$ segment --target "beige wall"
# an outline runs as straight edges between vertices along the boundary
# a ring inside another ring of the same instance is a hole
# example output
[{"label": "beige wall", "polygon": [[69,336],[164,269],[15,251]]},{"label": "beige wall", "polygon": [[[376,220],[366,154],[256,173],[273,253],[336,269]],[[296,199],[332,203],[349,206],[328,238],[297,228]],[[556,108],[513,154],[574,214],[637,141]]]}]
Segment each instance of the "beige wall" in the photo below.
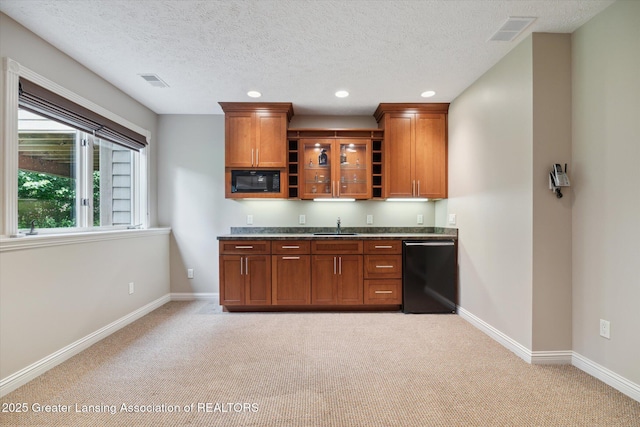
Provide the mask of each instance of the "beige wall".
[{"label": "beige wall", "polygon": [[572,168],[571,155],[571,39],[569,34],[554,34],[534,33],[533,38],[533,130],[532,171],[533,211],[532,224],[533,246],[532,291],[532,351],[565,351],[571,349],[571,189],[563,189],[564,198],[559,199],[549,190],[548,176],[553,164],[558,163]]},{"label": "beige wall", "polygon": [[[640,1],[618,1],[573,33],[573,142],[572,146],[573,168],[572,180],[573,268],[573,351],[640,385],[640,206]],[[611,340],[599,337],[599,318],[611,321]]]},{"label": "beige wall", "polygon": [[[169,293],[168,270],[169,242],[168,234],[143,236],[114,240],[4,252],[0,253],[0,374],[2,379],[48,356]],[[135,293],[129,294],[129,282],[134,282]]]},{"label": "beige wall", "polygon": [[460,306],[527,348],[532,347],[532,122],[532,38],[528,37],[464,92],[451,104],[449,112],[449,198],[447,202],[448,213],[456,213],[459,231],[459,268]]},{"label": "beige wall", "polygon": [[[55,352],[166,295],[169,291],[169,240],[167,234],[97,242],[60,245],[54,247],[26,249],[0,252],[0,372],[0,380]],[[0,57],[8,56],[26,67],[151,132],[155,138],[157,117],[154,113],[4,15],[0,13]],[[151,219],[155,222],[155,169],[154,160],[155,140],[151,140]],[[135,291],[133,295],[128,294],[128,282],[135,282]],[[4,177],[0,174],[0,187],[4,187]],[[0,99],[4,99],[4,89],[0,89]]]}]

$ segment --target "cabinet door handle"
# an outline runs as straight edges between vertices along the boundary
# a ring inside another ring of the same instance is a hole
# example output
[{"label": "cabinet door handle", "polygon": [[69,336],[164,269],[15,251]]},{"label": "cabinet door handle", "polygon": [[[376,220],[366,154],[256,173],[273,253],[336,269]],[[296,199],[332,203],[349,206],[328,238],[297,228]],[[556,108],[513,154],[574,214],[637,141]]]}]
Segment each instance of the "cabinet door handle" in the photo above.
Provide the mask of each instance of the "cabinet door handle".
[{"label": "cabinet door handle", "polygon": [[249,258],[245,257],[245,275],[246,275],[250,274],[248,272],[248,259]]},{"label": "cabinet door handle", "polygon": [[240,261],[240,275],[243,275],[243,259],[241,256]]},{"label": "cabinet door handle", "polygon": [[285,260],[298,260],[301,258],[298,256],[293,256],[295,257],[287,256],[283,256],[282,259]]},{"label": "cabinet door handle", "polygon": [[251,166],[254,166],[254,149],[251,149]]},{"label": "cabinet door handle", "polygon": [[390,290],[386,291],[384,291],[378,290],[373,292],[376,294],[390,294],[394,292]]},{"label": "cabinet door handle", "polygon": [[285,249],[299,249],[300,247],[296,245],[293,245],[289,246],[285,245],[280,248]]},{"label": "cabinet door handle", "polygon": [[391,249],[394,247],[391,245],[375,245],[374,248],[377,249]]},{"label": "cabinet door handle", "polygon": [[253,246],[235,246],[235,249],[253,249]]},{"label": "cabinet door handle", "polygon": [[342,257],[339,257],[339,273],[341,276],[342,272]]},{"label": "cabinet door handle", "polygon": [[417,197],[420,197],[420,180],[418,180],[417,183]]},{"label": "cabinet door handle", "polygon": [[412,197],[415,197],[415,180],[413,180],[412,183]]},{"label": "cabinet door handle", "polygon": [[259,166],[259,149],[256,149],[256,166]]},{"label": "cabinet door handle", "polygon": [[394,266],[390,265],[377,265],[374,267],[383,269],[390,268],[394,268]]},{"label": "cabinet door handle", "polygon": [[334,266],[334,270],[333,272],[335,276],[336,272],[336,258],[334,255],[334,264],[333,268]]}]

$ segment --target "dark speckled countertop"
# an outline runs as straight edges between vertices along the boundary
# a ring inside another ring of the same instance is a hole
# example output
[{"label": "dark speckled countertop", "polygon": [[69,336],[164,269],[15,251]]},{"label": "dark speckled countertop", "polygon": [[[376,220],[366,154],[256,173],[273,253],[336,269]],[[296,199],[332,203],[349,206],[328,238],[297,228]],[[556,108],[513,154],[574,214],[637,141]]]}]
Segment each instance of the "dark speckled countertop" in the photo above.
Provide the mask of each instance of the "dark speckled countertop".
[{"label": "dark speckled countertop", "polygon": [[217,240],[255,240],[259,239],[280,240],[306,240],[329,239],[356,239],[360,240],[371,239],[418,239],[423,240],[450,239],[457,240],[459,231],[455,228],[429,227],[348,227],[342,228],[342,234],[320,235],[314,235],[314,233],[334,233],[336,228],[316,227],[231,227],[230,234],[217,236]]}]

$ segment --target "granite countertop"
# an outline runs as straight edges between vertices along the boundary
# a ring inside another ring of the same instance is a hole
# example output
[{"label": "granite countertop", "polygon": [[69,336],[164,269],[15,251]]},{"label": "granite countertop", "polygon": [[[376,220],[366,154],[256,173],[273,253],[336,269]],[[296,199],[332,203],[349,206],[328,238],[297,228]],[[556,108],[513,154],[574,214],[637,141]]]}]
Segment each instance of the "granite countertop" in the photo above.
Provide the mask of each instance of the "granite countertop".
[{"label": "granite countertop", "polygon": [[386,239],[419,239],[424,240],[447,239],[458,240],[458,230],[454,228],[428,227],[352,227],[342,228],[342,234],[316,235],[312,233],[334,233],[336,228],[302,227],[231,227],[230,234],[217,236],[217,240],[298,240],[341,239],[375,240]]}]

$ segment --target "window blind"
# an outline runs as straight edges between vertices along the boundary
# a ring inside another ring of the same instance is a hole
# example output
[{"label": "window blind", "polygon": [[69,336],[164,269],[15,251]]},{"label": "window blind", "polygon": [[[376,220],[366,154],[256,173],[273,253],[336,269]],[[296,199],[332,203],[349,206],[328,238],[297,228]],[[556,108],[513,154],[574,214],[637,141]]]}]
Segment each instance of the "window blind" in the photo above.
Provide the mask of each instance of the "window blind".
[{"label": "window blind", "polygon": [[24,109],[89,133],[93,134],[98,137],[128,148],[139,151],[147,146],[146,137],[134,131],[57,94],[21,77],[19,81],[19,106]]}]

